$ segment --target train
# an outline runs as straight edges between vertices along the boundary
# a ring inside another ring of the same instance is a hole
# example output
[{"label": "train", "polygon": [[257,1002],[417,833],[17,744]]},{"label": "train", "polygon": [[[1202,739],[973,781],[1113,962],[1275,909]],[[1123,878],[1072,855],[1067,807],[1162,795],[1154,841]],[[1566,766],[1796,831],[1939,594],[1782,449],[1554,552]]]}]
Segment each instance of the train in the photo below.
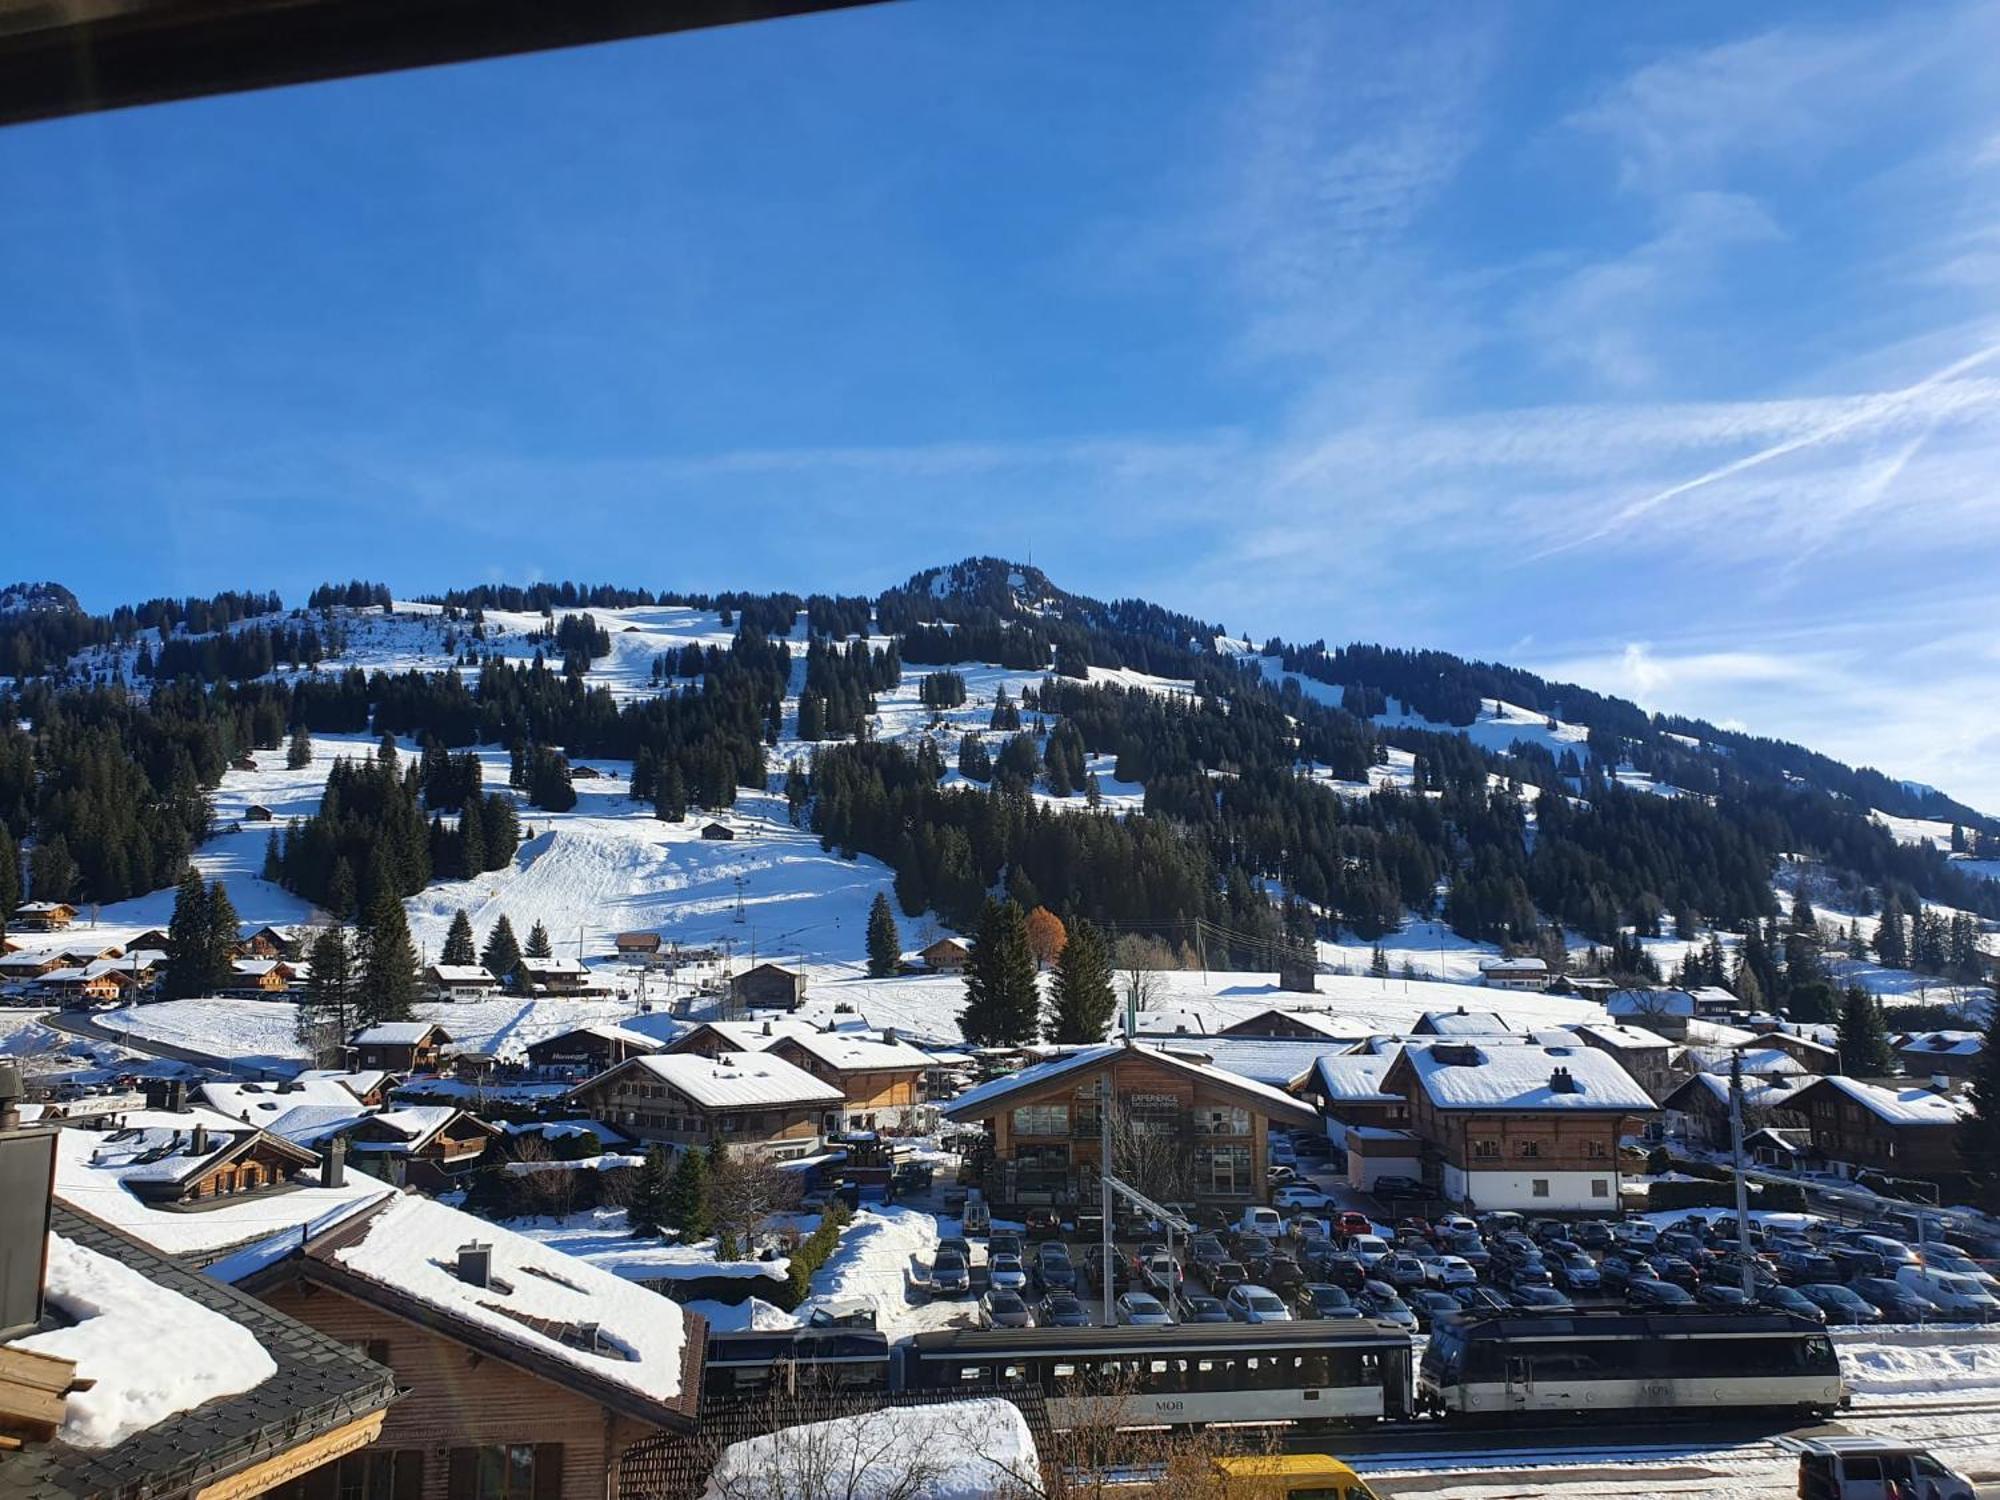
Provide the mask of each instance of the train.
[{"label": "train", "polygon": [[925,1333],[896,1345],[878,1331],[801,1329],[710,1335],[704,1389],[708,1398],[729,1400],[803,1388],[980,1393],[1038,1388],[1057,1428],[1102,1423],[1130,1427],[1277,1424],[1334,1427],[1423,1418],[1459,1423],[1643,1411],[1650,1417],[1733,1410],[1831,1414],[1848,1398],[1834,1346],[1822,1326],[1785,1312],[1565,1312],[1443,1316],[1420,1354],[1407,1330],[1379,1320],[1320,1320],[1258,1325],[968,1330]]}]

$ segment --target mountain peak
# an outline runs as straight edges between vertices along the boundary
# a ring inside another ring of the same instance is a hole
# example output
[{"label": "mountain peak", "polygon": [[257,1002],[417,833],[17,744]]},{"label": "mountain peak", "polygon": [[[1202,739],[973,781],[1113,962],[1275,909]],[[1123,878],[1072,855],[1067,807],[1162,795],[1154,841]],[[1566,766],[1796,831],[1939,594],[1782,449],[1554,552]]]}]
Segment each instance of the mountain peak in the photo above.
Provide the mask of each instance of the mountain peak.
[{"label": "mountain peak", "polygon": [[0,590],[0,614],[51,613],[82,613],[81,601],[66,587],[51,580],[37,583],[20,582]]}]

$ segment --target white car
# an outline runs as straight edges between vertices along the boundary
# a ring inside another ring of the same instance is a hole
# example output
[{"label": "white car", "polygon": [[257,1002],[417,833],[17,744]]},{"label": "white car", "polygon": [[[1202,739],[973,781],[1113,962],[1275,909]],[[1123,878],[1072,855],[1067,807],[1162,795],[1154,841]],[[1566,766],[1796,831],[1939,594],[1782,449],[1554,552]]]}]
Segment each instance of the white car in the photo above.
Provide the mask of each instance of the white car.
[{"label": "white car", "polygon": [[1903,1265],[1897,1272],[1895,1280],[1912,1293],[1936,1307],[1942,1317],[1953,1320],[1988,1322],[2000,1317],[2000,1301],[1970,1276]]},{"label": "white car", "polygon": [[1276,1190],[1272,1196],[1272,1204],[1279,1209],[1300,1209],[1320,1211],[1331,1207],[1333,1200],[1326,1193],[1306,1185],[1287,1185]]},{"label": "white car", "polygon": [[1347,1248],[1361,1259],[1365,1265],[1371,1268],[1393,1251],[1388,1241],[1381,1236],[1373,1234],[1353,1235]]},{"label": "white car", "polygon": [[1424,1260],[1428,1285],[1443,1289],[1478,1284],[1478,1273],[1466,1260],[1454,1255],[1437,1255]]},{"label": "white car", "polygon": [[1245,1283],[1231,1288],[1224,1299],[1224,1306],[1232,1319],[1251,1324],[1275,1323],[1292,1321],[1292,1315],[1283,1300],[1267,1288]]},{"label": "white car", "polygon": [[988,1282],[994,1288],[1019,1292],[1024,1291],[1028,1283],[1027,1273],[1019,1256],[1003,1253],[991,1257],[988,1264]]},{"label": "white car", "polygon": [[1118,1298],[1115,1305],[1116,1318],[1119,1325],[1161,1327],[1174,1325],[1175,1320],[1162,1303],[1148,1292],[1128,1292]]},{"label": "white car", "polygon": [[1283,1220],[1276,1210],[1268,1206],[1253,1205],[1243,1208],[1237,1227],[1238,1232],[1262,1234],[1273,1241],[1283,1233]]}]

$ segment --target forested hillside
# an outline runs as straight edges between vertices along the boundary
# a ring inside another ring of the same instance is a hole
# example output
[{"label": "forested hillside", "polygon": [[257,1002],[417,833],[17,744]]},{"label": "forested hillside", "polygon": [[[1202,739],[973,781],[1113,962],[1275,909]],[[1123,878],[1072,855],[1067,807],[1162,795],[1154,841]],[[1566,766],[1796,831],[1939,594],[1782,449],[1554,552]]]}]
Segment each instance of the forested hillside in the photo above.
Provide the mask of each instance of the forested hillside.
[{"label": "forested hillside", "polygon": [[[978,558],[920,574],[879,596],[679,594],[566,583],[465,589],[400,608],[382,583],[325,584],[292,612],[268,592],[152,602],[93,617],[46,584],[0,624],[0,919],[26,898],[108,903],[177,883],[210,824],[208,793],[239,756],[276,753],[299,733],[398,738],[421,752],[406,762],[364,755],[336,769],[316,813],[274,832],[267,874],[323,909],[346,915],[386,885],[400,895],[505,866],[533,809],[566,810],[580,762],[613,761],[646,815],[672,820],[731,806],[739,788],[783,789],[792,818],[837,851],[886,861],[903,911],[969,927],[993,892],[1120,929],[1172,933],[1197,918],[1239,936],[1382,935],[1414,915],[1440,917],[1466,938],[1535,949],[1561,930],[1609,948],[1625,935],[1735,930],[1781,952],[1773,876],[1783,856],[1824,866],[1849,912],[1940,906],[2000,918],[2000,889],[1970,859],[2000,853],[2000,824],[1943,796],[1779,742],[1644,712],[1627,702],[1494,664],[1372,645],[1253,645],[1221,626],[1133,599],[1107,603],[1064,593],[1034,568]],[[1876,813],[1950,824],[1953,850],[1899,839]],[[481,786],[476,746],[506,750],[509,788]],[[885,734],[879,706],[914,677],[909,718]],[[973,694],[967,675],[995,669],[1002,680]]]}]

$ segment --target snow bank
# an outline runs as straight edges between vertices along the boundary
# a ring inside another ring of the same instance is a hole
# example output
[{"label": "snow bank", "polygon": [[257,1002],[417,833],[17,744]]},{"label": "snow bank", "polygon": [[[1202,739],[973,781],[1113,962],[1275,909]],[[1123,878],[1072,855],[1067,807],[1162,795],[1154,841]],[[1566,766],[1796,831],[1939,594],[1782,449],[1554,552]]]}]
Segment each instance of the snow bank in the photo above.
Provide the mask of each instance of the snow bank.
[{"label": "snow bank", "polygon": [[136,1271],[99,1253],[51,1234],[46,1293],[51,1304],[76,1323],[20,1339],[15,1346],[75,1361],[79,1376],[96,1382],[90,1390],[69,1395],[61,1436],[70,1443],[88,1448],[106,1448],[167,1418],[214,1399],[247,1392],[276,1373],[275,1362],[247,1328],[179,1294],[157,1286]]},{"label": "snow bank", "polygon": [[804,1323],[816,1305],[859,1298],[875,1308],[878,1329],[893,1334],[910,1330],[909,1286],[912,1267],[928,1263],[936,1254],[939,1236],[937,1220],[928,1212],[891,1205],[860,1210],[842,1235],[840,1246],[812,1279],[810,1294],[797,1311],[798,1320]]},{"label": "snow bank", "polygon": [[1958,1398],[1974,1393],[2000,1391],[2000,1327],[1934,1327],[1893,1330],[1835,1330],[1833,1335],[1845,1376],[1856,1397],[1874,1397],[1936,1394]]},{"label": "snow bank", "polygon": [[1041,1482],[1036,1444],[1018,1408],[1003,1399],[987,1398],[920,1407],[894,1408],[795,1427],[732,1445],[724,1451],[702,1500],[771,1500],[823,1492],[830,1476],[846,1500],[984,1500],[1000,1493],[1039,1493]]}]

